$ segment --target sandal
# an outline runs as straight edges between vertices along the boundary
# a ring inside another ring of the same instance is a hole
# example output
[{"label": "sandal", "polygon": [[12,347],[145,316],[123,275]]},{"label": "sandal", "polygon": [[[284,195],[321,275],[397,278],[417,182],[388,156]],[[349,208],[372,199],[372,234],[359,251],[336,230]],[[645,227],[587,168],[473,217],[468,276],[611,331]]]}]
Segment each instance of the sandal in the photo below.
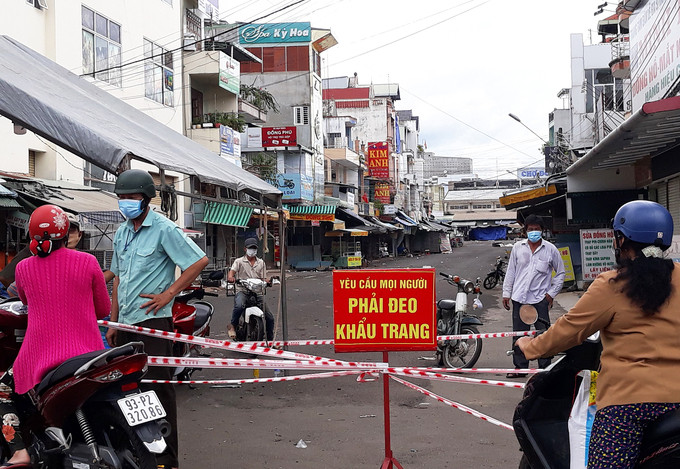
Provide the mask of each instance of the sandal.
[{"label": "sandal", "polygon": [[231,340],[235,340],[236,338],[236,332],[233,325],[230,324],[227,330],[228,336]]}]

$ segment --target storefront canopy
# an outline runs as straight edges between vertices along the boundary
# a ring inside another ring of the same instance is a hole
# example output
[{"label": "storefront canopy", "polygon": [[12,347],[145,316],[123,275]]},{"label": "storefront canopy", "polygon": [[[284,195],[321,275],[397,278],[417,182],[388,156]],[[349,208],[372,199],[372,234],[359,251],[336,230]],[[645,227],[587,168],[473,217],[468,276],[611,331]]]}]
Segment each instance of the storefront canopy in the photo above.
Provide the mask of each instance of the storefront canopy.
[{"label": "storefront canopy", "polygon": [[204,214],[202,222],[205,223],[239,227],[247,227],[249,221],[253,213],[253,208],[226,203],[206,202]]},{"label": "storefront canopy", "polygon": [[677,145],[680,141],[680,95],[657,101],[645,103],[643,107],[608,135],[585,155],[566,170],[568,177],[594,170],[615,168],[625,166],[631,166],[638,161],[646,157],[653,157]]},{"label": "storefront canopy", "polygon": [[160,168],[198,177],[202,181],[245,192],[257,197],[264,194],[271,206],[281,193],[277,188],[225,160],[193,141],[98,87],[85,78],[80,77],[8,36],[0,36],[0,114],[67,150],[114,174],[118,174],[124,159],[129,156],[152,164]]}]

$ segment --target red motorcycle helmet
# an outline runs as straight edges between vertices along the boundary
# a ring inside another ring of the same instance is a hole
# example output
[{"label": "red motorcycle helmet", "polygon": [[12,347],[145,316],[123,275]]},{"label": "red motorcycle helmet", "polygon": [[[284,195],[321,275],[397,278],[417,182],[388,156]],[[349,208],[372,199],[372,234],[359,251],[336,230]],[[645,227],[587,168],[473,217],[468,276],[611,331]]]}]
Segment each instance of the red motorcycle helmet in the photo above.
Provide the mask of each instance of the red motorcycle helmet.
[{"label": "red motorcycle helmet", "polygon": [[29,249],[33,255],[38,255],[45,258],[53,249],[53,241],[64,239],[68,236],[69,228],[69,221],[66,213],[60,207],[48,204],[36,208],[31,215],[29,222],[29,230],[30,242]]}]

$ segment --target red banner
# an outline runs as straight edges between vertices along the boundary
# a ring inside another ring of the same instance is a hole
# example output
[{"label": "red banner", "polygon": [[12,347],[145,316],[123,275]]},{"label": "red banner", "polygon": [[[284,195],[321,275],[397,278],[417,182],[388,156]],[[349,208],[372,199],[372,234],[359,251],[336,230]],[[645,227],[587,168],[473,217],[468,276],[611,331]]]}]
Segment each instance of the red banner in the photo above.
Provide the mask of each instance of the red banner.
[{"label": "red banner", "polygon": [[293,127],[266,127],[262,128],[262,147],[270,147],[293,146],[297,146],[296,135],[296,127],[292,126]]},{"label": "red banner", "polygon": [[374,200],[379,201],[384,204],[391,204],[390,191],[390,187],[388,183],[375,184],[374,195]]},{"label": "red banner", "polygon": [[389,270],[377,270],[333,271],[334,334],[335,352],[405,351],[428,350],[436,350],[435,294],[435,269],[393,269]]},{"label": "red banner", "polygon": [[369,141],[368,148],[368,155],[367,160],[369,173],[369,177],[373,177],[385,179],[389,178],[389,150],[387,142],[376,142],[370,143]]}]

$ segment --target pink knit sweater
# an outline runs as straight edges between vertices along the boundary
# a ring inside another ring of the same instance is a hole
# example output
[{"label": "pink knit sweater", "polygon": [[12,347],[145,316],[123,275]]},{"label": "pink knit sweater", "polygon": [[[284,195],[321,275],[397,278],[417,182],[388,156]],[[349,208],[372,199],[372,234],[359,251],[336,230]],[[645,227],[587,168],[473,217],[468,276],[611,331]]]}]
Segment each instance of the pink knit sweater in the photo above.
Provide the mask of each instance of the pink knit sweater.
[{"label": "pink knit sweater", "polygon": [[96,321],[108,315],[111,306],[103,274],[94,256],[66,248],[59,248],[44,258],[33,256],[18,263],[16,269],[16,283],[19,296],[28,307],[28,324],[25,338],[13,367],[16,393],[22,394],[34,387],[49,371],[68,359],[81,354],[105,348]]}]

